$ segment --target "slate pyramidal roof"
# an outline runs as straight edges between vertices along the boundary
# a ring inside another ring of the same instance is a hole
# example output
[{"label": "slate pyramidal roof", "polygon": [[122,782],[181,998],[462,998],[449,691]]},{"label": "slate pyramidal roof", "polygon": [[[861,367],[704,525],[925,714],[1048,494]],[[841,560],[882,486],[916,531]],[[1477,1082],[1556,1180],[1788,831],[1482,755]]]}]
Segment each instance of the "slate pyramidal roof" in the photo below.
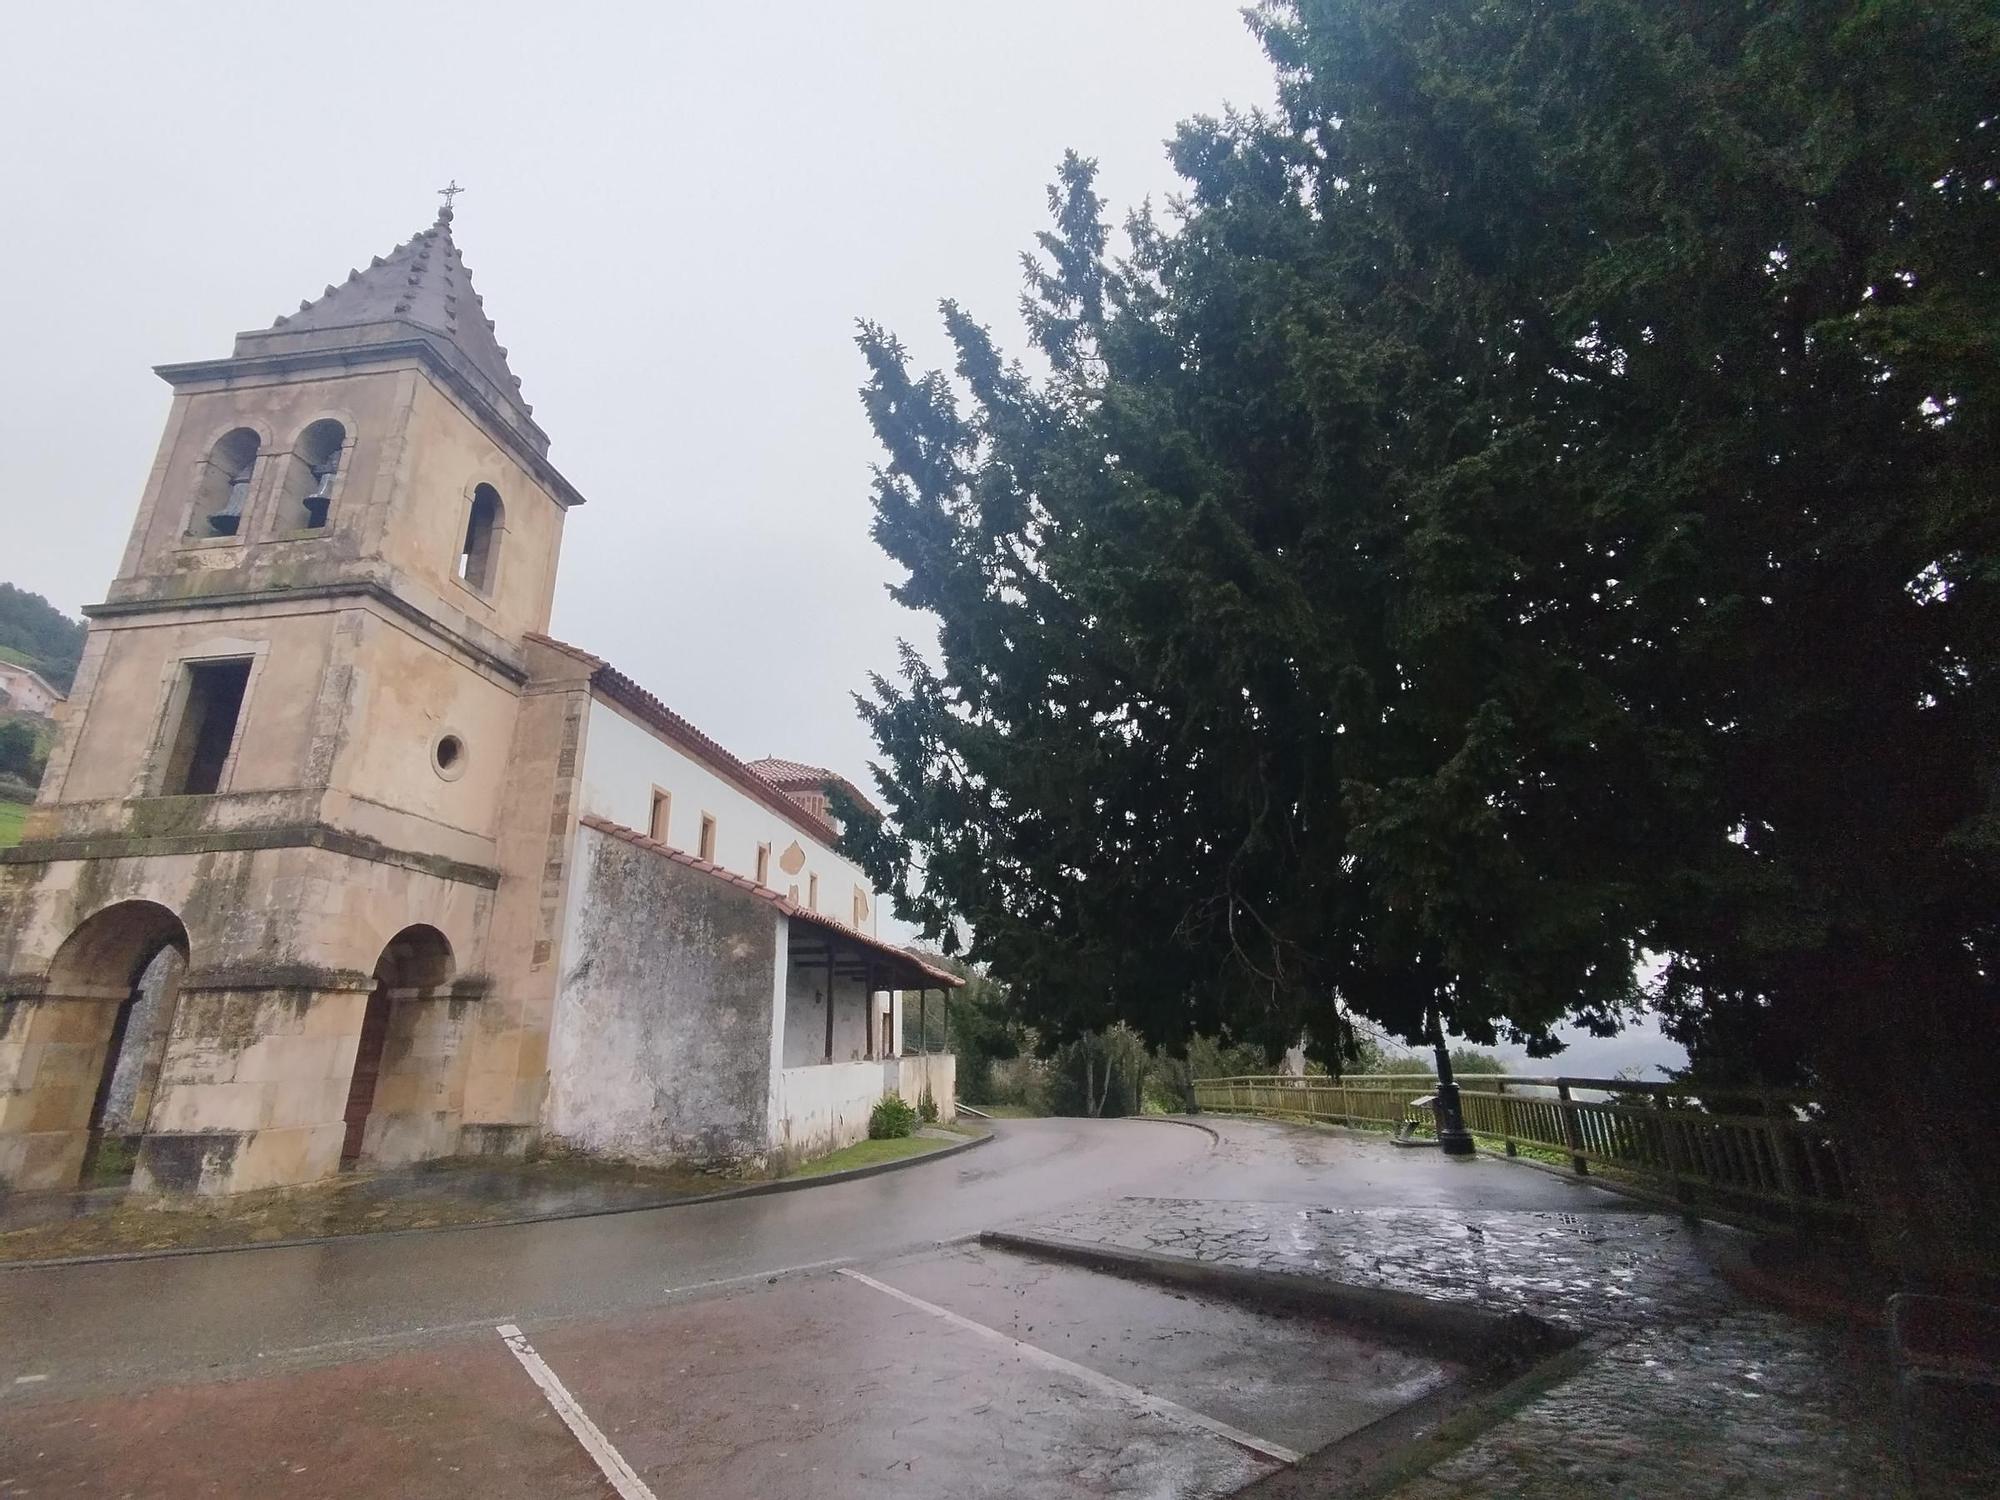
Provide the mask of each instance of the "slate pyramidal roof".
[{"label": "slate pyramidal roof", "polygon": [[[453,236],[453,212],[442,208],[432,224],[310,299],[266,328],[238,333],[232,359],[159,367],[159,373],[172,382],[209,378],[220,364],[256,360],[295,364],[333,360],[352,362],[378,352],[422,348],[473,398],[539,458],[546,461],[548,437],[534,421],[526,400]],[[582,499],[562,480],[563,502],[570,505]]]}]

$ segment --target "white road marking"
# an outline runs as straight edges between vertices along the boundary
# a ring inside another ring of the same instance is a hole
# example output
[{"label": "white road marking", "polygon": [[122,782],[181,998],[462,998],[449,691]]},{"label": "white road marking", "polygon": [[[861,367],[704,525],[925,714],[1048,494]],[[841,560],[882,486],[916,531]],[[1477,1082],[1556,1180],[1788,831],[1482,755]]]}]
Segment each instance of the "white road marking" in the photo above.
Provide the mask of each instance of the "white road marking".
[{"label": "white road marking", "polygon": [[45,1373],[35,1373],[15,1377],[13,1383],[19,1385],[45,1382],[50,1377]]},{"label": "white road marking", "polygon": [[770,1281],[813,1272],[838,1268],[850,1264],[855,1257],[840,1257],[799,1265],[767,1269],[743,1275],[666,1288],[666,1296],[677,1296],[763,1281]]},{"label": "white road marking", "polygon": [[577,1438],[623,1500],[656,1500],[655,1496],[579,1406],[555,1374],[530,1345],[521,1330],[512,1324],[501,1324],[495,1328],[517,1360],[544,1393],[553,1409]]},{"label": "white road marking", "polygon": [[839,1273],[970,1332],[1009,1347],[1023,1357],[1080,1379],[1106,1394],[1168,1420],[1198,1427],[1237,1445],[1287,1465],[1296,1465],[1303,1456],[1298,1452],[1246,1432],[1231,1425],[1020,1340],[914,1296],[853,1269],[842,1269]]}]

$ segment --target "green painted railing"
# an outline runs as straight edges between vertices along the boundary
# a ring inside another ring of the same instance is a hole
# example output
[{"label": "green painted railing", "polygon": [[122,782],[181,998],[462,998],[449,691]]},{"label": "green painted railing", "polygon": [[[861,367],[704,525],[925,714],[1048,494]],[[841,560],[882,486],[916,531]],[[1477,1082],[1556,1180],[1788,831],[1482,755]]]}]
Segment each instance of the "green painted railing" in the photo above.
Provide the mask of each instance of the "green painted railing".
[{"label": "green painted railing", "polygon": [[[1462,1075],[1458,1081],[1466,1127],[1514,1155],[1525,1146],[1560,1155],[1578,1175],[1589,1175],[1592,1163],[1651,1182],[1689,1202],[1708,1200],[1803,1213],[1849,1213],[1855,1208],[1843,1153],[1807,1098],[1772,1091],[1752,1096],[1758,1113],[1719,1112],[1684,1085],[1587,1078]],[[1430,1124],[1411,1104],[1436,1092],[1434,1077],[1404,1074],[1343,1077],[1242,1076],[1195,1080],[1195,1100],[1203,1110],[1288,1116],[1351,1125]]]}]

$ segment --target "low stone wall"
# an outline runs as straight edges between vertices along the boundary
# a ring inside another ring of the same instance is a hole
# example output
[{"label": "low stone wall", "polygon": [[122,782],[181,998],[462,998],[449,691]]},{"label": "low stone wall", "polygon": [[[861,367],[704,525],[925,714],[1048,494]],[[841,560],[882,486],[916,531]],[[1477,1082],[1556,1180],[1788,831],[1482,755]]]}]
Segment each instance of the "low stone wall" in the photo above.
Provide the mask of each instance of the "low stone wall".
[{"label": "low stone wall", "polygon": [[787,1160],[798,1161],[822,1154],[866,1138],[870,1113],[887,1091],[885,1064],[877,1060],[787,1068],[780,1074],[779,1150]]},{"label": "low stone wall", "polygon": [[927,1085],[936,1104],[940,1122],[956,1119],[955,1078],[955,1055],[948,1053],[904,1055],[895,1061],[897,1076],[895,1090],[899,1096],[914,1107],[919,1105]]}]

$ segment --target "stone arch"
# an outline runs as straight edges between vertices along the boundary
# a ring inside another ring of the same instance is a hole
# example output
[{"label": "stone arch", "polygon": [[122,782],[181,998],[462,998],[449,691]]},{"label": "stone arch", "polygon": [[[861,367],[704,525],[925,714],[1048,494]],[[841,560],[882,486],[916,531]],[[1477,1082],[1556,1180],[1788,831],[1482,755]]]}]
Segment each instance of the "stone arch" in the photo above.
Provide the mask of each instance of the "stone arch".
[{"label": "stone arch", "polygon": [[156,902],[133,900],[106,906],[77,925],[52,958],[41,993],[12,1000],[0,1034],[0,1181],[19,1188],[72,1186],[104,1138],[128,1138],[142,1132],[189,949],[187,930],[176,913]]},{"label": "stone arch", "polygon": [[398,931],[384,946],[373,968],[375,984],[363,1013],[344,1117],[345,1127],[341,1165],[383,1165],[447,1154],[454,1148],[462,1106],[463,1044],[460,1003],[455,997],[456,959],[449,939],[437,927],[418,923]]},{"label": "stone arch", "polygon": [[492,482],[481,481],[472,488],[469,499],[466,527],[456,567],[457,577],[468,587],[481,594],[490,596],[496,591],[501,551],[506,529],[505,505],[499,490]]},{"label": "stone arch", "polygon": [[177,914],[162,904],[144,900],[127,900],[104,907],[79,923],[58,949],[49,966],[48,992],[65,995],[93,993],[109,987],[124,993],[163,946],[174,945],[185,958],[189,950],[187,931]]},{"label": "stone arch", "polygon": [[374,969],[377,979],[397,990],[428,993],[448,984],[455,974],[455,956],[449,940],[441,930],[428,924],[414,924],[399,931],[384,947]]},{"label": "stone arch", "polygon": [[300,427],[285,457],[273,529],[280,536],[326,529],[346,467],[346,457],[354,443],[352,422],[338,415],[324,414]]},{"label": "stone arch", "polygon": [[238,423],[211,441],[198,465],[183,535],[192,540],[239,536],[251,508],[259,460],[269,448],[269,433],[252,423]]}]

